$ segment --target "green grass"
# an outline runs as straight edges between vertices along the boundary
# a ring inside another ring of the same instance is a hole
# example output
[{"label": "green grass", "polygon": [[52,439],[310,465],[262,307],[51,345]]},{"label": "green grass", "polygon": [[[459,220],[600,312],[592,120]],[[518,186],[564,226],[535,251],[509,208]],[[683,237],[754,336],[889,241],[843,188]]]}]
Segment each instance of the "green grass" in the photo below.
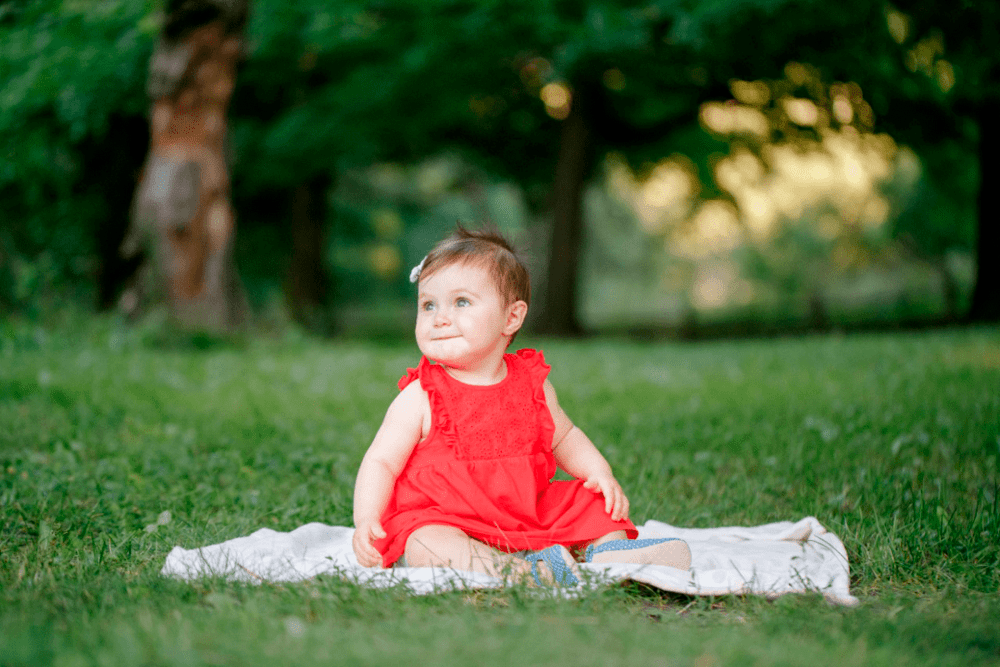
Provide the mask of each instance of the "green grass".
[{"label": "green grass", "polygon": [[398,590],[373,591],[328,576],[296,585],[242,585],[214,579],[187,584],[158,576],[169,548],[214,543],[267,526],[286,531],[311,521],[350,525],[354,473],[405,368],[418,360],[414,343],[319,342],[295,336],[221,344],[124,328],[113,320],[83,320],[44,330],[19,321],[0,324],[0,665],[384,664],[393,661],[439,664],[699,665],[967,665],[1000,664],[1000,329],[988,328],[915,333],[696,343],[518,340],[544,349],[564,408],[604,451],[629,494],[636,523],[655,518],[686,526],[753,524],[814,515],[843,538],[852,562],[852,592],[863,600],[857,609],[832,608],[818,596],[790,596],[771,603],[757,598],[686,598],[632,585],[598,590],[568,602],[520,589],[411,597]]}]

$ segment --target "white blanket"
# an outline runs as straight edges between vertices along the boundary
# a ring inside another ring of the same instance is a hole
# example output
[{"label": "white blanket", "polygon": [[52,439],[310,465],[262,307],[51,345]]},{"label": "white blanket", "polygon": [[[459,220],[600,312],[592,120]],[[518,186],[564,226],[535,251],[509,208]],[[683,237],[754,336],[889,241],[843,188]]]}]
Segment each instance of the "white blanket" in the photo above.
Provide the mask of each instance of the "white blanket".
[{"label": "white blanket", "polygon": [[[811,516],[796,522],[780,522],[752,527],[679,528],[652,519],[638,528],[640,537],[679,537],[687,542],[693,555],[690,572],[664,566],[621,564],[579,564],[582,570],[598,575],[586,579],[601,582],[633,580],[667,591],[698,596],[758,594],[771,598],[788,593],[819,592],[832,602],[851,606],[859,601],[849,593],[849,565],[843,542]],[[444,568],[365,568],[359,565],[351,547],[354,528],[310,522],[288,533],[263,528],[250,535],[214,545],[187,550],[176,546],[168,555],[161,574],[186,579],[217,575],[231,580],[285,582],[305,580],[322,574],[344,577],[365,585],[379,586],[404,585],[417,595],[455,588],[492,588],[504,586],[504,581],[489,576]]]}]

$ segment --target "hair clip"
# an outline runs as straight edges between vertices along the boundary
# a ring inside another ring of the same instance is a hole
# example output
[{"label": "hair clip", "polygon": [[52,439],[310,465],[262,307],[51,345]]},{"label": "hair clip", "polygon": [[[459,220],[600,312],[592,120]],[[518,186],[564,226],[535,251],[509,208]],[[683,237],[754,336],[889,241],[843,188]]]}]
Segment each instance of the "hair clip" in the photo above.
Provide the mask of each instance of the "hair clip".
[{"label": "hair clip", "polygon": [[420,262],[420,263],[413,268],[410,273],[409,280],[412,283],[417,283],[427,258],[426,255]]}]

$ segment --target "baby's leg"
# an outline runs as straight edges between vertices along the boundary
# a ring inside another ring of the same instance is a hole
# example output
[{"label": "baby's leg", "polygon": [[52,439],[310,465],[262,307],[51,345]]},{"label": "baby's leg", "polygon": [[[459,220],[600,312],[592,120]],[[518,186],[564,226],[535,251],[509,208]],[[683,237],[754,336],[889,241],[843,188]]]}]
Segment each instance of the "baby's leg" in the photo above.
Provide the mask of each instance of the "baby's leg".
[{"label": "baby's leg", "polygon": [[625,530],[618,530],[607,534],[593,541],[590,545],[595,547],[607,542],[614,540],[627,540],[627,534]]},{"label": "baby's leg", "polygon": [[[614,531],[594,541],[590,546],[595,552],[588,558],[588,562],[599,563],[625,563],[655,565],[663,565],[685,570],[690,569],[691,559],[690,549],[684,541],[677,539],[667,541],[658,539],[644,540],[626,540],[625,531]],[[601,545],[605,545],[603,550],[597,550]]]},{"label": "baby's leg", "polygon": [[477,572],[497,577],[512,575],[519,579],[527,575],[530,579],[531,567],[527,561],[492,548],[484,543],[470,537],[458,528],[441,525],[426,525],[415,530],[406,541],[405,554],[407,566],[414,567],[445,566],[460,570]]}]

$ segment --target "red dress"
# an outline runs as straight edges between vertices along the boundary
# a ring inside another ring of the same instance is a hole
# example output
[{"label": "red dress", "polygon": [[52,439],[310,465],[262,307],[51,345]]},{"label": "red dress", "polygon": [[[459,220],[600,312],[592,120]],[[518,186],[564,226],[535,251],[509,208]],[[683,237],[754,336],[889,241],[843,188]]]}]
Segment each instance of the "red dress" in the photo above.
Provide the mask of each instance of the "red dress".
[{"label": "red dress", "polygon": [[638,534],[629,520],[613,521],[604,510],[604,496],[585,489],[581,480],[551,481],[557,469],[551,446],[555,427],[545,399],[543,384],[550,368],[539,351],[527,349],[504,355],[508,373],[498,384],[485,386],[469,385],[452,378],[443,367],[424,358],[399,381],[400,391],[418,377],[431,405],[432,422],[427,437],[417,444],[395,484],[393,493],[380,521],[388,536],[375,542],[387,568],[403,554],[408,537],[415,529],[428,524],[456,526],[472,537],[506,552],[540,549],[558,543],[567,547],[596,539],[612,531],[624,529],[631,540]]}]

